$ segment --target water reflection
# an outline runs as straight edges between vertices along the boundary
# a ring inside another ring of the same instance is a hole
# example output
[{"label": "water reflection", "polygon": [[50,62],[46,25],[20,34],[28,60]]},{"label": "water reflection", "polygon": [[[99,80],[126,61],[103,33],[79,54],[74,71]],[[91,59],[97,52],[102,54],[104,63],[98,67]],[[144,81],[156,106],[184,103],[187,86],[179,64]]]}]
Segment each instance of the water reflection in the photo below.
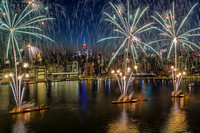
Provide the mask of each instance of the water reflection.
[{"label": "water reflection", "polygon": [[186,116],[186,112],[184,110],[184,106],[185,102],[184,98],[179,98],[181,99],[176,98],[178,99],[173,99],[173,103],[174,103],[171,109],[171,111],[169,115],[169,117],[165,125],[166,125],[166,126],[163,131],[164,132],[169,133],[167,132],[173,133],[182,132],[186,132],[188,127],[187,117]]},{"label": "water reflection", "polygon": [[12,133],[25,133],[30,132],[30,129],[27,128],[26,123],[30,121],[30,113],[26,113],[24,114],[20,114],[14,115],[12,116],[14,121],[15,121],[15,125],[14,123],[12,130]]},{"label": "water reflection", "polygon": [[28,99],[29,96],[29,99],[34,100],[37,95],[36,93],[36,89],[34,88],[36,88],[36,84],[27,84],[26,87],[24,98],[25,100]]},{"label": "water reflection", "polygon": [[134,93],[135,98],[139,98],[140,96],[145,98],[149,98],[152,97],[152,83],[148,80],[143,80],[145,79],[141,80],[135,80],[134,83],[134,87],[132,88]]},{"label": "water reflection", "polygon": [[37,88],[37,96],[36,100],[37,98],[37,103],[39,103],[39,105],[44,104],[46,104],[47,99],[46,101],[46,95],[47,91],[45,87],[45,84],[47,83],[38,83],[37,86],[36,90]]},{"label": "water reflection", "polygon": [[92,91],[92,99],[95,100],[97,96],[97,82],[93,82],[91,87]]},{"label": "water reflection", "polygon": [[117,119],[118,120],[116,120],[112,122],[108,125],[108,132],[111,133],[130,133],[128,132],[133,133],[139,133],[138,127],[134,122],[133,124],[128,116],[128,114],[126,108],[123,108],[122,112],[121,113]]},{"label": "water reflection", "polygon": [[10,95],[9,88],[10,90],[9,86],[5,85],[7,86],[1,86],[0,91],[0,110],[8,110],[9,106],[10,99]]},{"label": "water reflection", "polygon": [[51,91],[52,85],[51,87],[51,82],[47,82],[46,84],[46,88],[47,94],[46,93],[47,97],[47,98],[51,98]]},{"label": "water reflection", "polygon": [[48,98],[52,100],[52,102],[56,104],[59,103],[69,103],[78,102],[79,92],[79,85],[80,87],[79,81],[67,81],[65,82],[52,82],[49,84],[49,88],[47,85],[46,89]]},{"label": "water reflection", "polygon": [[198,126],[199,124],[198,113],[200,109],[200,103],[198,99],[200,94],[199,88],[190,88],[186,91],[193,94],[188,98],[176,99],[172,99],[169,97],[171,93],[173,84],[170,80],[163,81],[153,80],[135,80],[130,89],[134,90],[134,98],[138,98],[142,94],[143,97],[151,98],[153,100],[149,101],[136,103],[131,103],[115,105],[111,104],[111,100],[119,98],[120,92],[117,82],[109,80],[95,81],[75,81],[57,82],[30,84],[26,87],[25,100],[30,101],[35,99],[36,106],[43,104],[51,106],[51,109],[46,112],[34,112],[18,115],[9,115],[8,112],[14,105],[14,100],[9,86],[0,86],[0,132],[11,132],[15,133],[32,132],[31,130],[38,132],[76,132],[93,132],[97,131],[104,132],[129,132],[133,133],[142,132],[167,132],[165,133],[187,132],[191,131],[196,132],[200,131]]},{"label": "water reflection", "polygon": [[105,90],[105,95],[108,99],[110,87],[110,80],[105,80],[105,88],[104,86]]},{"label": "water reflection", "polygon": [[79,94],[79,106],[81,114],[84,115],[86,114],[88,109],[87,110],[88,101],[88,97],[86,92],[85,81],[81,81],[80,83]]}]

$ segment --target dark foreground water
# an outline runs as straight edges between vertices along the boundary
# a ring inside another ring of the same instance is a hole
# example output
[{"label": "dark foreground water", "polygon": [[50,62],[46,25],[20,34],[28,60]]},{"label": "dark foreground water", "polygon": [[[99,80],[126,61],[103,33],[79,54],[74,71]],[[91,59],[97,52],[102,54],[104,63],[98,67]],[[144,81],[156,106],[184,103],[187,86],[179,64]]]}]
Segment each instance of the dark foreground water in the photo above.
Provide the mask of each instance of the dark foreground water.
[{"label": "dark foreground water", "polygon": [[185,82],[181,85],[184,90],[191,94],[190,98],[175,99],[171,98],[170,95],[173,89],[171,81],[157,81],[137,80],[133,85],[134,97],[139,97],[140,95],[144,97],[152,98],[152,101],[148,101],[143,103],[128,103],[115,105],[111,104],[111,101],[117,99],[120,94],[116,81],[106,80],[108,81],[69,81],[63,82],[41,83],[28,85],[26,90],[24,100],[34,100],[37,106],[43,104],[51,106],[51,109],[47,111],[34,112],[14,115],[7,114],[14,106],[14,102],[10,87],[8,85],[0,86],[0,133],[5,133],[9,132],[16,133],[55,133],[70,132],[68,133],[77,132],[84,132],[91,133],[96,132],[125,133],[132,132],[130,133],[149,132],[155,133],[157,132],[170,133],[183,132],[200,133],[200,87],[198,87],[199,82],[195,84],[198,86],[188,89]]}]

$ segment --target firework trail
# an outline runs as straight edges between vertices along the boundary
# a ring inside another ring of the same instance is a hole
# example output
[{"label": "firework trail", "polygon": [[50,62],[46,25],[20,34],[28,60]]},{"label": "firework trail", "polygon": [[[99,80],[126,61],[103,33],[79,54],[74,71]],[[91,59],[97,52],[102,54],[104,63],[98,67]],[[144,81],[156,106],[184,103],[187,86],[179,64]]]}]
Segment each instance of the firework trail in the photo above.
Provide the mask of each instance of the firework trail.
[{"label": "firework trail", "polygon": [[30,56],[28,56],[31,61],[33,61],[33,59],[36,59],[38,54],[40,53],[41,55],[41,50],[38,48],[34,46],[29,45],[27,46],[28,48],[28,55]]}]

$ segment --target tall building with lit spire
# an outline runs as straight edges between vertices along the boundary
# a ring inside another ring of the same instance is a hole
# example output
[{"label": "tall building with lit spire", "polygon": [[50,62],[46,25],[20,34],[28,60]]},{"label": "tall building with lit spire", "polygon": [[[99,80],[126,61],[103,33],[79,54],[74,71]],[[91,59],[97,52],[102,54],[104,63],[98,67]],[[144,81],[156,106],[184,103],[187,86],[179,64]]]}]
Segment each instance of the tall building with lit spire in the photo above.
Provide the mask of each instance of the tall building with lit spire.
[{"label": "tall building with lit spire", "polygon": [[86,55],[86,47],[85,36],[83,39],[83,45],[82,54],[85,55]]}]

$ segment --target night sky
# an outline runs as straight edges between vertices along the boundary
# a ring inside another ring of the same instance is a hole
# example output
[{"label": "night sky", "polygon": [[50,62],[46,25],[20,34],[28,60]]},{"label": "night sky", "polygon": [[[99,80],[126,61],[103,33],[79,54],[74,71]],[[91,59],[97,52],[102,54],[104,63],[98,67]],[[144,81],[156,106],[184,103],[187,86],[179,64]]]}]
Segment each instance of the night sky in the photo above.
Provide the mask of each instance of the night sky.
[{"label": "night sky", "polygon": [[[64,21],[64,24],[61,24],[60,28],[61,30],[61,34],[57,34],[57,43],[59,42],[71,49],[72,47],[74,51],[75,51],[79,49],[80,51],[83,40],[84,36],[86,39],[86,43],[88,48],[94,49],[98,51],[103,51],[103,46],[101,45],[105,45],[108,43],[98,44],[96,43],[98,40],[108,35],[105,31],[108,25],[106,23],[103,19],[102,10],[105,11],[109,10],[109,0],[56,0],[58,1],[53,0],[54,2],[63,6],[65,10],[66,17],[65,19],[62,17],[57,19],[59,22],[60,20]],[[155,11],[162,12],[172,7],[172,0],[133,0],[135,1],[131,1],[132,8],[133,10],[137,8],[139,6],[143,8],[149,5],[149,9],[147,13],[148,16],[147,21],[151,21],[151,17],[154,13]],[[176,12],[178,17],[177,18],[181,20],[183,19],[183,16],[185,16],[189,10],[194,4],[198,2],[198,0],[176,0],[175,2]],[[199,26],[199,9],[200,11],[199,5],[194,9],[194,13],[190,16],[189,20],[193,22],[194,27]],[[126,4],[126,0],[121,0],[123,1],[113,1],[113,3],[117,4],[122,2],[122,3]]]},{"label": "night sky", "polygon": [[[112,26],[109,22],[104,21],[105,17],[102,12],[109,12],[112,16],[112,10],[109,3],[110,1],[114,4],[124,4],[126,7],[126,0],[112,0],[114,1],[108,0],[34,0],[41,5],[41,14],[46,14],[47,17],[52,17],[56,19],[47,27],[44,27],[45,31],[45,35],[49,36],[55,40],[55,43],[51,45],[53,47],[58,50],[61,49],[66,48],[72,53],[76,52],[77,50],[81,50],[84,36],[86,40],[87,48],[91,49],[95,52],[105,52],[109,54],[111,52],[106,49],[112,50],[116,50],[118,43],[120,46],[119,42],[113,41],[106,41],[101,43],[97,43],[97,41],[105,37],[112,35]],[[130,2],[131,6],[131,10],[134,12],[138,6],[139,7],[144,8],[148,6],[149,8],[144,17],[141,23],[152,22],[151,16],[155,14],[155,11],[162,13],[172,7],[172,0],[134,0]],[[195,3],[199,3],[199,0],[175,0],[175,5],[176,9],[175,10],[178,20],[182,20],[186,15],[190,9]],[[192,28],[200,26],[199,22],[200,10],[200,4],[195,8],[192,13],[189,17],[185,28],[192,27]],[[146,42],[150,41],[158,36],[153,30],[150,36],[144,36]],[[21,5],[18,0],[11,0],[16,4]],[[24,0],[22,0],[23,4]],[[1,42],[4,43],[4,41]]]}]

